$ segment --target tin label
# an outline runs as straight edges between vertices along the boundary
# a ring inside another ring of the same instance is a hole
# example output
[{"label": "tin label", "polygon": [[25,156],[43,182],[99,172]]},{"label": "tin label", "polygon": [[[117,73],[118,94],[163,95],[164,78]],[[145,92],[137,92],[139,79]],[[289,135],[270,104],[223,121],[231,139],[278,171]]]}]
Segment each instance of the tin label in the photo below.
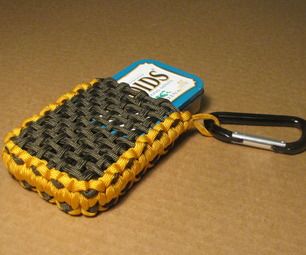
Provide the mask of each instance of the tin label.
[{"label": "tin label", "polygon": [[144,91],[154,98],[164,98],[170,100],[175,107],[181,110],[188,109],[193,105],[198,105],[196,108],[199,108],[199,103],[204,90],[204,85],[201,79],[197,76],[186,72],[177,68],[155,60],[149,59],[144,59],[133,63],[114,75],[113,78],[120,82],[125,82],[135,89]]},{"label": "tin label", "polygon": [[156,98],[165,98],[173,102],[173,101],[186,92],[195,87],[195,82],[194,80],[172,72],[168,71],[150,63],[145,63],[139,65],[134,69],[119,80],[119,82],[126,82],[132,87],[137,90],[142,90],[148,93],[151,97]]}]

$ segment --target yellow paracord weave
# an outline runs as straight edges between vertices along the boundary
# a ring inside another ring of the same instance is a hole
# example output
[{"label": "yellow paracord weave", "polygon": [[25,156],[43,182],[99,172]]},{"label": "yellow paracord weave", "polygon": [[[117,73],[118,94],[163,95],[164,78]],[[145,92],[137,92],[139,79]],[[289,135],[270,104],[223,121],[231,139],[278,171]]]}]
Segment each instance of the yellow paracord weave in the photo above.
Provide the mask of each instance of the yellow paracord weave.
[{"label": "yellow paracord weave", "polygon": [[[100,212],[107,209],[103,206],[124,193],[123,191],[128,184],[130,185],[134,182],[139,180],[135,177],[141,172],[152,166],[150,162],[157,157],[166,153],[166,149],[183,133],[189,129],[194,127],[198,129],[201,134],[205,136],[212,136],[202,123],[202,120],[211,119],[219,126],[219,120],[214,116],[210,114],[197,114],[193,115],[189,112],[174,112],[162,122],[155,125],[148,133],[137,138],[134,147],[127,150],[119,157],[118,161],[114,163],[105,170],[103,176],[95,180],[83,181],[70,177],[67,173],[54,169],[49,169],[46,161],[30,155],[27,151],[23,150],[12,141],[11,138],[20,134],[21,129],[26,127],[28,123],[35,121],[44,116],[46,112],[55,110],[58,106],[62,105],[64,101],[69,100],[78,93],[80,89],[86,90],[94,84],[97,80],[94,80],[90,83],[83,83],[77,86],[73,91],[62,96],[53,104],[48,105],[38,114],[24,121],[21,128],[17,128],[8,133],[5,139],[5,147],[3,151],[3,160],[10,173],[24,186],[24,181],[33,187],[32,190],[38,192],[42,197],[42,193],[46,193],[53,197],[49,202],[54,203],[61,209],[61,203],[64,202],[71,206],[72,210],[67,213],[74,215],[82,214],[93,217],[96,213],[89,212],[88,209],[98,203]],[[93,198],[86,198],[80,191],[95,190],[99,193]],[[51,179],[59,182],[64,187],[59,189],[52,184]],[[119,174],[119,180],[114,184],[112,184],[113,176]],[[16,163],[14,158],[17,158],[25,162],[21,165]],[[34,175],[32,169],[34,166],[39,175]],[[126,167],[132,159],[133,163],[131,167]],[[157,139],[155,138],[162,132],[162,136]],[[175,122],[179,123],[174,127],[171,125]]]}]

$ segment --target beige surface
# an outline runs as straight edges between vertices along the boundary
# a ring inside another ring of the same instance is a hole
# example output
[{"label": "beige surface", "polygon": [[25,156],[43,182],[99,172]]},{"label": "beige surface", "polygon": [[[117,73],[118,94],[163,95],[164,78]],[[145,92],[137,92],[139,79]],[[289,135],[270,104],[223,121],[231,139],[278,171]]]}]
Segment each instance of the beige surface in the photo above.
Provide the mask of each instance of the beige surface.
[{"label": "beige surface", "polygon": [[[0,6],[0,104],[0,135],[19,125],[23,119],[33,114],[81,81],[87,81],[95,77],[110,76],[134,61],[144,58],[153,58],[200,75],[206,82],[206,104],[202,111],[208,112],[218,110],[289,114],[306,117],[306,1],[218,1],[150,1],[1,1]],[[0,170],[0,254],[262,254],[306,254],[306,153],[292,157],[254,149],[225,144],[213,139],[205,138],[195,132],[184,137],[177,145],[116,208],[93,218],[68,216],[38,197],[35,193],[24,190],[10,177],[2,165]],[[239,128],[242,130],[292,139],[298,138],[299,133],[293,129],[269,128]]]}]

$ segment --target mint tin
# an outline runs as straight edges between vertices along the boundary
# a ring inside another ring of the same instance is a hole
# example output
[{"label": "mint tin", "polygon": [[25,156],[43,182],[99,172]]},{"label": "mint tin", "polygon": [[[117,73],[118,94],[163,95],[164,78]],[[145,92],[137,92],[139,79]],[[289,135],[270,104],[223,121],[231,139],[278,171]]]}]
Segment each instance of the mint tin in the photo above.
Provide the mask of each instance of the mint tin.
[{"label": "mint tin", "polygon": [[146,59],[135,62],[113,76],[119,82],[127,82],[133,89],[140,90],[147,92],[152,98],[165,98],[171,101],[174,106],[181,110],[187,110],[193,113],[199,112],[201,104],[201,98],[204,91],[204,85],[201,79],[197,76],[186,72],[177,68],[155,60]]}]

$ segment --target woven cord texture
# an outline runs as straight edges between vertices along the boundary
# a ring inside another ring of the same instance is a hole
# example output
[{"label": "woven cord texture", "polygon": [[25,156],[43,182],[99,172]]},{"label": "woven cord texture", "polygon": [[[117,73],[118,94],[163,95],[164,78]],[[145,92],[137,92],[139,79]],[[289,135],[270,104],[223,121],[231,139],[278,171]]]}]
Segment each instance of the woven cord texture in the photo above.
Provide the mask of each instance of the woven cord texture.
[{"label": "woven cord texture", "polygon": [[86,90],[81,89],[76,96],[66,101],[60,106],[53,111],[49,111],[42,117],[36,121],[30,123],[26,128],[22,129],[18,136],[11,138],[13,142],[33,156],[46,161],[49,169],[54,168],[66,173],[80,180],[88,180],[97,179],[102,176],[105,169],[118,160],[123,153],[135,145],[135,141],[140,135],[145,134],[158,123],[162,121],[172,113],[178,111],[168,100],[162,99],[154,99],[148,96],[145,92],[133,90],[128,84],[120,83],[111,78],[100,79],[91,87]]},{"label": "woven cord texture", "polygon": [[218,120],[211,114],[199,114],[193,115],[189,112],[179,112],[167,100],[150,98],[146,93],[134,91],[126,84],[119,84],[112,79],[96,80],[89,83],[81,83],[70,92],[63,95],[54,103],[47,106],[37,114],[27,119],[22,123],[21,128],[15,128],[7,134],[4,141],[5,145],[2,155],[4,163],[13,177],[25,188],[36,192],[45,200],[56,205],[65,212],[71,215],[79,215],[94,216],[100,211],[104,211],[115,205],[128,190],[145,175],[146,171],[156,163],[161,155],[165,154],[181,134],[194,127],[204,136],[212,136],[202,123],[204,119],[211,119],[218,125]]}]

